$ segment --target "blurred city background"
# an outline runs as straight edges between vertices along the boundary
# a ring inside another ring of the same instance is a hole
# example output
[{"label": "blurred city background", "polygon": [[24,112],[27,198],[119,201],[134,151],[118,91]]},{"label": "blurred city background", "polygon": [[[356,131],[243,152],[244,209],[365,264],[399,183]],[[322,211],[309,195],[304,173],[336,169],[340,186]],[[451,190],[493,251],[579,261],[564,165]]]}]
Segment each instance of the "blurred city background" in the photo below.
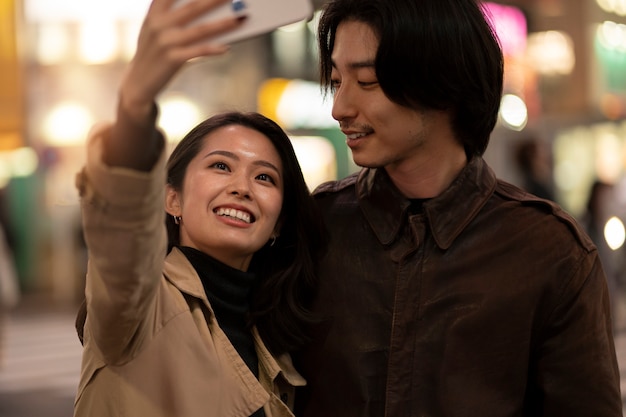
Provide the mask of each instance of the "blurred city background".
[{"label": "blurred city background", "polygon": [[[74,312],[82,298],[86,262],[74,176],[83,164],[85,136],[93,122],[112,119],[116,101],[116,88],[134,49],[139,27],[150,0],[0,0],[0,219],[9,257],[0,261],[0,272],[14,266],[18,291],[11,291],[6,282],[1,286],[4,315],[1,331],[0,417],[70,416],[80,365],[80,345],[73,329]],[[500,177],[558,202],[587,228],[600,250],[613,298],[616,339],[620,363],[623,367],[622,392],[626,394],[626,255],[624,223],[626,219],[626,0],[511,0],[485,3],[505,52],[505,87],[500,116],[485,157]],[[227,109],[257,110],[276,120],[290,133],[311,189],[324,180],[346,176],[356,169],[335,121],[330,118],[331,101],[323,99],[317,81],[314,18],[235,45],[227,56],[191,62],[160,98],[160,123],[173,144],[202,118]],[[314,0],[317,10],[325,0]]]}]

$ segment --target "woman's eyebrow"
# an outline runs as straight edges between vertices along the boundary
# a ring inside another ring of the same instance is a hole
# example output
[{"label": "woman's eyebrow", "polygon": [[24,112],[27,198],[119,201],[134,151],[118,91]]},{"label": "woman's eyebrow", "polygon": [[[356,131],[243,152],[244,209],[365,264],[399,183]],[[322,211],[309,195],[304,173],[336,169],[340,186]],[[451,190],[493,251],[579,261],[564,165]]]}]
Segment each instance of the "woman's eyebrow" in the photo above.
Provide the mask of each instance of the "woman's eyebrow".
[{"label": "woman's eyebrow", "polygon": [[238,160],[240,159],[235,153],[227,151],[221,150],[216,150],[208,153],[203,157],[206,158],[213,155],[220,155],[228,157],[234,159]]},{"label": "woman's eyebrow", "polygon": [[[232,152],[223,150],[216,150],[210,152],[203,157],[206,158],[213,155],[221,155],[238,161],[240,160],[239,156]],[[281,172],[275,165],[268,161],[262,160],[258,160],[253,162],[254,165],[263,166],[271,169],[279,173]]]}]

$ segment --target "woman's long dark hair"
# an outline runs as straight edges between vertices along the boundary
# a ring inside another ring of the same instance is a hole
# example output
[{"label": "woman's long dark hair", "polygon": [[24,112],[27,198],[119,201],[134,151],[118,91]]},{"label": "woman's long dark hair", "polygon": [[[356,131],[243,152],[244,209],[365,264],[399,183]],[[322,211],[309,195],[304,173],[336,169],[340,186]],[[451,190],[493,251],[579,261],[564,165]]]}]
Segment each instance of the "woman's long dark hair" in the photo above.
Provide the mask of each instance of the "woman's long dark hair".
[{"label": "woman's long dark hair", "polygon": [[[249,270],[256,273],[259,279],[251,301],[250,324],[255,325],[269,350],[275,354],[296,350],[308,340],[305,330],[306,325],[314,320],[309,308],[317,287],[316,262],[325,247],[326,235],[321,217],[307,187],[299,164],[290,140],[284,131],[273,121],[257,113],[228,112],[211,117],[198,125],[185,136],[171,154],[167,164],[167,183],[177,190],[181,190],[187,167],[200,150],[207,135],[219,128],[230,125],[239,125],[261,132],[272,142],[282,161],[284,182],[283,203],[279,220],[280,227],[279,236],[273,245],[267,244],[253,255]],[[166,221],[168,236],[168,251],[179,243],[179,227],[168,214]]]}]

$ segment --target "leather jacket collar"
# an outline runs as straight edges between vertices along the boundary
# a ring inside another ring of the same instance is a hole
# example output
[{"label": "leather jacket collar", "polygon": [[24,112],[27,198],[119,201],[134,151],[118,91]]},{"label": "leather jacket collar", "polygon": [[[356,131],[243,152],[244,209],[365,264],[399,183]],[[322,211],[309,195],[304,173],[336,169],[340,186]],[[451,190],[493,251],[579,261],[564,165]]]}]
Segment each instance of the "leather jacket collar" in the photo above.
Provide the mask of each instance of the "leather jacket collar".
[{"label": "leather jacket collar", "polygon": [[[495,190],[497,181],[493,172],[481,157],[473,157],[449,187],[440,195],[424,203],[424,210],[435,241],[441,249],[448,249],[457,237],[470,222],[484,205]],[[360,173],[356,183],[357,195],[365,216],[382,244],[389,245],[394,242],[405,222],[406,215],[410,202],[394,185],[384,169],[363,169]]]}]

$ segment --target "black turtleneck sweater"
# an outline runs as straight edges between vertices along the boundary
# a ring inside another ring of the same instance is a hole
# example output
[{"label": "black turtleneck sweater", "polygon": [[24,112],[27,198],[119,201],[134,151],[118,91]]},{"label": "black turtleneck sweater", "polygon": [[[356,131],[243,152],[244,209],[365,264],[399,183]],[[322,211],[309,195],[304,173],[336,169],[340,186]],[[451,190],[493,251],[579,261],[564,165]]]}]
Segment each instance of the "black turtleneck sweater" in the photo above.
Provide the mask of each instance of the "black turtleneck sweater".
[{"label": "black turtleneck sweater", "polygon": [[[256,280],[256,274],[236,269],[224,264],[204,253],[193,248],[183,246],[179,248],[186,256],[200,277],[208,299],[213,309],[218,323],[227,336],[234,347],[256,377],[258,378],[258,360],[251,332],[247,326],[246,320],[249,309],[249,297]],[[250,417],[265,417],[262,407]]]}]

